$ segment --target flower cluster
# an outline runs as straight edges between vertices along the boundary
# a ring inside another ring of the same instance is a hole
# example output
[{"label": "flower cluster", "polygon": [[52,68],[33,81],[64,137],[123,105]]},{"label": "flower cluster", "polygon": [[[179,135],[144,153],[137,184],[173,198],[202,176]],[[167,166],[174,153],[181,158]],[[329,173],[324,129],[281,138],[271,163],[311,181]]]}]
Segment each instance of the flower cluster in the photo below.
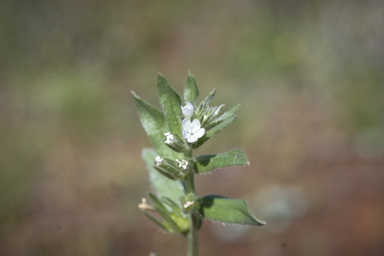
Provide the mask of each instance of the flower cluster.
[{"label": "flower cluster", "polygon": [[[195,142],[204,135],[206,129],[202,128],[201,129],[201,124],[199,120],[195,118],[191,123],[190,119],[193,115],[193,105],[190,103],[188,101],[185,107],[181,106],[181,109],[183,114],[186,118],[182,121],[182,128],[183,126],[182,134],[184,138],[189,143],[193,143]],[[167,137],[165,141],[166,144],[173,144],[175,140],[174,135],[173,136],[170,132],[163,134]]]},{"label": "flower cluster", "polygon": [[[186,106],[181,106],[182,113],[185,117],[182,123],[182,134],[184,139],[189,143],[193,143],[203,136],[205,132],[205,128],[201,128],[200,120],[195,119],[191,122],[192,117],[194,112],[194,108],[191,103],[187,102]],[[173,135],[169,132],[163,134],[167,137],[166,138],[165,143],[170,147],[175,150],[181,148],[180,140]],[[188,165],[188,160],[180,160],[176,159],[178,166],[186,170]],[[155,162],[158,167],[162,165],[163,160],[160,156],[156,156]],[[184,143],[186,142],[181,142]]]}]

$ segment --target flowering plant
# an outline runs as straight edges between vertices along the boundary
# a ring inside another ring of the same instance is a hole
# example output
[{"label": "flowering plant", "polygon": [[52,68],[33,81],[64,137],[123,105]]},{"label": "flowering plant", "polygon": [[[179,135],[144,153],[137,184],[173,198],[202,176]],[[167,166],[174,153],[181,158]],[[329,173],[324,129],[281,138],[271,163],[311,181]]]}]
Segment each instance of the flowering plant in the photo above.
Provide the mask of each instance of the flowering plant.
[{"label": "flowering plant", "polygon": [[[154,149],[146,148],[142,150],[142,156],[148,170],[151,182],[157,194],[149,193],[153,206],[148,204],[145,197],[139,207],[147,217],[163,230],[167,232],[180,234],[186,237],[188,246],[187,251],[189,256],[198,256],[197,232],[201,227],[203,218],[225,223],[263,226],[265,222],[256,218],[249,210],[245,201],[217,195],[198,196],[195,191],[194,182],[194,175],[213,171],[218,168],[234,166],[249,165],[249,161],[243,152],[237,149],[226,153],[193,157],[192,151],[202,145],[218,132],[234,122],[239,105],[236,105],[220,116],[220,112],[224,104],[217,107],[210,107],[209,104],[217,90],[213,90],[200,104],[196,104],[199,93],[196,81],[193,75],[189,73],[184,92],[184,105],[180,98],[162,74],[158,74],[157,81],[157,86],[163,113],[153,107],[147,102],[140,98],[132,91],[133,98],[139,114],[141,122],[153,145]],[[157,212],[156,216],[149,212]]]}]

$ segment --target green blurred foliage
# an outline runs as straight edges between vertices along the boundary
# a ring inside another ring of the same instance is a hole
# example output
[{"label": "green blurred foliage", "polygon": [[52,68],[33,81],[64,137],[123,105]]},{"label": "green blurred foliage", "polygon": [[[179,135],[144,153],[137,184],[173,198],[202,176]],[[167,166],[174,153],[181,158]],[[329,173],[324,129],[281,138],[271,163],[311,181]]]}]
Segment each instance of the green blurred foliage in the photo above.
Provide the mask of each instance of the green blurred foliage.
[{"label": "green blurred foliage", "polygon": [[[148,177],[140,157],[141,148],[151,146],[140,125],[130,94],[131,89],[159,108],[156,86],[156,72],[162,72],[180,94],[189,70],[194,73],[200,89],[200,100],[214,88],[219,89],[211,105],[226,104],[226,108],[241,102],[238,120],[198,151],[204,154],[227,152],[234,148],[242,148],[252,165],[238,170],[225,170],[222,177],[214,175],[198,177],[198,192],[223,194],[232,197],[247,198],[257,216],[267,221],[269,226],[262,230],[228,229],[224,230],[204,222],[201,252],[205,255],[258,255],[262,254],[313,255],[310,251],[319,248],[318,255],[358,254],[382,255],[383,223],[384,208],[381,201],[384,158],[384,128],[383,43],[384,5],[382,1],[302,1],[252,0],[232,1],[100,1],[5,0],[0,2],[0,160],[0,255],[149,255],[149,249],[161,251],[161,255],[181,255],[184,246],[178,237],[161,236],[145,219],[136,208],[148,187]],[[280,193],[267,187],[274,184],[302,189],[310,209],[304,214],[289,215],[285,202],[298,202],[288,196],[301,194],[295,190],[282,190],[287,199],[281,204],[264,206],[266,201],[278,201]],[[283,228],[275,228],[272,223],[280,223]],[[335,240],[336,236],[345,237],[345,241]]]}]

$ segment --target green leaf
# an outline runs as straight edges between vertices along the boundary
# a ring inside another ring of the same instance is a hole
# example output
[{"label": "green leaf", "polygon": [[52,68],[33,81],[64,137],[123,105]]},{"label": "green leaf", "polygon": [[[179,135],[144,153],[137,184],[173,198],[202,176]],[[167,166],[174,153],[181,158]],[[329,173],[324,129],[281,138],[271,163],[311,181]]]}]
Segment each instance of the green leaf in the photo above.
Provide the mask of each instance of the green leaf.
[{"label": "green leaf", "polygon": [[195,105],[196,100],[199,94],[199,92],[196,81],[193,74],[189,73],[187,79],[184,92],[184,102],[185,104],[188,102],[192,104],[193,105]]},{"label": "green leaf", "polygon": [[150,193],[149,192],[149,196],[154,204],[154,206],[156,210],[164,219],[172,228],[175,231],[179,233],[181,233],[181,230],[176,222],[172,217],[170,212],[169,211],[158,198],[154,194]]},{"label": "green leaf", "polygon": [[165,222],[171,226],[172,230],[178,233],[181,233],[181,230],[178,225],[172,218],[170,213],[166,210],[162,208],[157,205],[155,205],[155,208],[158,213],[164,218]]},{"label": "green leaf", "polygon": [[166,210],[165,206],[163,204],[157,197],[157,196],[150,192],[148,194],[150,198],[155,205],[156,206],[160,207],[161,209]]},{"label": "green leaf", "polygon": [[147,217],[162,229],[167,232],[172,232],[172,230],[165,226],[160,220],[148,213],[144,211],[143,214]]},{"label": "green leaf", "polygon": [[192,147],[195,149],[199,147],[208,140],[219,131],[225,128],[229,125],[233,123],[237,117],[234,113],[233,115],[229,117],[211,129],[206,132],[202,137],[198,139],[198,141],[192,144]]},{"label": "green leaf", "polygon": [[212,121],[206,128],[208,130],[209,130],[216,126],[224,120],[232,116],[236,113],[239,108],[240,104],[237,104],[230,109],[221,116]]},{"label": "green leaf", "polygon": [[246,156],[241,150],[237,149],[233,150],[233,151],[226,153],[215,155],[203,155],[196,157],[195,161],[195,165],[197,173],[202,173],[209,172],[218,168],[228,167],[232,166],[236,166],[249,165],[249,162]]},{"label": "green leaf", "polygon": [[216,93],[216,89],[212,90],[214,91],[211,91],[201,104],[204,106],[208,106],[211,100],[212,100]]},{"label": "green leaf", "polygon": [[239,108],[240,104],[236,104],[238,105],[235,105],[221,116],[222,117],[217,118],[217,121],[221,121],[231,116],[236,113]]},{"label": "green leaf", "polygon": [[201,205],[200,212],[203,217],[212,220],[227,223],[235,224],[252,225],[259,226],[266,225],[266,222],[258,219],[251,213],[247,206],[246,202],[242,200],[229,198],[221,196],[215,195],[208,195],[201,198]]},{"label": "green leaf", "polygon": [[175,212],[175,214],[181,215],[182,213],[181,209],[179,207],[175,202],[170,199],[166,197],[161,197],[161,199],[160,200],[165,204],[172,209],[173,212]]},{"label": "green leaf", "polygon": [[163,224],[167,227],[169,226],[168,230],[174,231],[183,235],[186,235],[189,229],[189,225],[188,221],[177,204],[170,199],[165,197],[160,197],[160,199],[152,193],[149,193],[149,196],[154,204],[156,211],[162,216],[164,220]]},{"label": "green leaf", "polygon": [[168,125],[169,131],[173,134],[180,135],[178,136],[182,137],[182,124],[180,116],[181,108],[181,101],[180,97],[169,84],[168,82],[162,74],[158,74],[157,80],[158,90],[159,95],[161,104],[164,112],[165,119]]},{"label": "green leaf", "polygon": [[166,177],[172,180],[177,180],[177,176],[176,178],[171,172],[170,174],[169,169],[164,168],[161,166],[153,166],[153,168],[157,170],[160,173]]},{"label": "green leaf", "polygon": [[158,110],[152,106],[147,102],[136,95],[136,93],[132,91],[133,98],[137,109],[139,113],[139,116],[143,127],[150,139],[152,143],[158,154],[162,156],[175,157],[177,156],[175,152],[168,148],[164,142],[166,138],[164,135],[164,133],[168,132],[166,122],[163,113]]},{"label": "green leaf", "polygon": [[153,164],[157,155],[156,151],[152,149],[148,148],[144,148],[142,151],[142,157],[145,163],[150,176],[150,180],[154,188],[157,192],[159,196],[164,196],[169,198],[173,201],[177,203],[181,208],[181,204],[179,198],[184,195],[184,189],[182,184],[179,180],[175,181],[171,180],[164,176],[154,169]]}]

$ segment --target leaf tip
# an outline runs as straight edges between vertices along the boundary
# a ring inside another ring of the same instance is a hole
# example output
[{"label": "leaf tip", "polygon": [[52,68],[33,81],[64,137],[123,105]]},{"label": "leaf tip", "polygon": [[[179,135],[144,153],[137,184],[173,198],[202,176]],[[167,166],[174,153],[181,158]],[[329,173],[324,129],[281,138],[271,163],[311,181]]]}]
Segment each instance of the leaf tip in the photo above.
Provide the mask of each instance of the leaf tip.
[{"label": "leaf tip", "polygon": [[134,99],[139,99],[139,96],[132,90],[131,89],[131,93]]}]

